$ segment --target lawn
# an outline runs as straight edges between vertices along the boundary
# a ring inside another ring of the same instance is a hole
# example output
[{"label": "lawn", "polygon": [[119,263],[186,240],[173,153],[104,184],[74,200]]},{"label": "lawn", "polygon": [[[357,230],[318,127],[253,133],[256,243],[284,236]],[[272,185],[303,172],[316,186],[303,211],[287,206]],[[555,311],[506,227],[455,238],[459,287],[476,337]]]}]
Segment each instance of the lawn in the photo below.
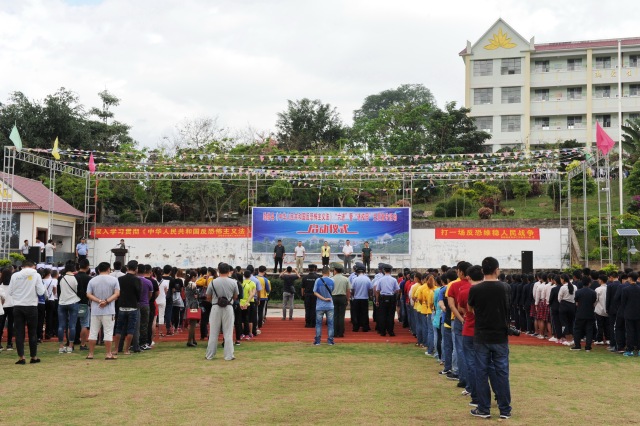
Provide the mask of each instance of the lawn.
[{"label": "lawn", "polygon": [[[125,423],[210,424],[467,424],[487,422],[469,415],[468,398],[461,396],[454,383],[437,374],[441,366],[411,345],[385,344],[320,346],[298,343],[285,344],[250,342],[237,347],[235,361],[227,362],[219,358],[205,362],[203,346],[192,350],[176,343],[165,343],[151,351],[106,362],[100,347],[93,361],[84,360],[84,353],[58,355],[55,343],[46,343],[40,346],[41,365],[14,366],[15,352],[1,352],[0,359],[3,380],[0,389],[0,423],[7,424],[59,423],[66,424],[121,424]],[[547,424],[580,425],[585,424],[638,424],[640,417],[632,395],[637,394],[640,358],[626,358],[610,354],[600,347],[590,354],[569,352],[565,347],[540,347],[512,346],[511,351],[511,377],[513,416],[508,422],[515,425]],[[494,406],[492,422],[498,422],[498,410]]]}]

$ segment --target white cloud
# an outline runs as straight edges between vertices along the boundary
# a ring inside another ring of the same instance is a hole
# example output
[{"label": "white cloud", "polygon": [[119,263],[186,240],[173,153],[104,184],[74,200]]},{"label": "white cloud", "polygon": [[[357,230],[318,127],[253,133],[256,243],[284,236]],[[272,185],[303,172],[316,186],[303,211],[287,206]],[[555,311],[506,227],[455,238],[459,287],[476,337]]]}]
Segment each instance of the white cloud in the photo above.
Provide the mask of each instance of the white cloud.
[{"label": "white cloud", "polygon": [[259,1],[157,0],[22,0],[18,2],[0,2],[0,62],[1,66],[0,99],[6,99],[11,91],[21,91],[31,98],[41,99],[63,85],[79,94],[82,103],[89,107],[100,104],[97,93],[106,88],[123,100],[115,117],[133,126],[132,135],[144,145],[154,145],[166,130],[185,117],[217,116],[224,127],[245,127],[249,124],[258,129],[274,129],[277,112],[284,110],[287,99],[316,98],[336,106],[347,123],[366,96],[405,83],[423,83],[432,90],[439,103],[463,100],[463,64],[458,54],[468,40],[475,42],[500,15],[526,38],[534,36],[540,42],[640,36],[634,17],[640,12],[640,3],[632,0],[616,1],[616,7],[601,7],[601,1],[584,0],[521,2],[513,0],[427,2],[422,0],[342,0],[306,1],[284,0]]}]

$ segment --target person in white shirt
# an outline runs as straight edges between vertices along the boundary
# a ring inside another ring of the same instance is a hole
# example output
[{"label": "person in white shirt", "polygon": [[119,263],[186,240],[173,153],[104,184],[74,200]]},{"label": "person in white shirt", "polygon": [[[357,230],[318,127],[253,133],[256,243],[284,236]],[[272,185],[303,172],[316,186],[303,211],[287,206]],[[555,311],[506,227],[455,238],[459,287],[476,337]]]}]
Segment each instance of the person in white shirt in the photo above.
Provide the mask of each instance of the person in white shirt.
[{"label": "person in white shirt", "polygon": [[40,240],[37,237],[34,246],[34,247],[36,246],[40,248],[38,262],[41,262],[42,260],[42,256],[44,253],[45,244]]},{"label": "person in white shirt", "polygon": [[54,252],[56,248],[56,246],[52,239],[50,239],[44,247],[45,255],[45,263],[50,265],[53,264],[53,260]]},{"label": "person in white shirt", "polygon": [[[65,266],[65,274],[59,279],[59,286],[60,290],[58,308],[58,333],[59,353],[72,353],[74,350],[73,342],[75,338],[78,313],[80,298],[77,293],[78,288],[78,284],[74,274],[76,270],[74,261],[69,261]],[[70,346],[64,346],[65,331],[68,333],[67,336]]]},{"label": "person in white shirt", "polygon": [[16,332],[16,348],[18,353],[19,359],[15,364],[22,365],[26,364],[24,353],[25,325],[28,330],[29,346],[31,359],[30,364],[39,363],[40,359],[37,356],[37,343],[38,335],[37,330],[38,313],[37,309],[38,301],[38,296],[44,295],[44,286],[41,277],[36,270],[34,262],[28,261],[24,261],[22,270],[12,275],[8,290],[9,295],[12,297],[14,306],[14,325]]},{"label": "person in white shirt", "polygon": [[351,268],[352,260],[351,256],[353,253],[353,247],[354,246],[350,245],[350,240],[346,240],[345,244],[342,249],[342,250],[344,257],[343,264],[344,268],[344,272],[349,273],[351,273]]},{"label": "person in white shirt", "polygon": [[296,270],[302,272],[303,270],[304,258],[305,260],[306,252],[305,247],[303,246],[301,241],[297,241],[297,245],[294,249],[296,264]]},{"label": "person in white shirt", "polygon": [[30,246],[28,240],[24,240],[24,243],[21,249],[22,254],[26,257],[29,255],[29,250]]},{"label": "person in white shirt", "polygon": [[597,331],[595,345],[603,345],[606,340],[608,340],[609,328],[609,318],[606,309],[607,275],[602,274],[597,278],[600,285],[595,291],[597,296],[595,308]]}]

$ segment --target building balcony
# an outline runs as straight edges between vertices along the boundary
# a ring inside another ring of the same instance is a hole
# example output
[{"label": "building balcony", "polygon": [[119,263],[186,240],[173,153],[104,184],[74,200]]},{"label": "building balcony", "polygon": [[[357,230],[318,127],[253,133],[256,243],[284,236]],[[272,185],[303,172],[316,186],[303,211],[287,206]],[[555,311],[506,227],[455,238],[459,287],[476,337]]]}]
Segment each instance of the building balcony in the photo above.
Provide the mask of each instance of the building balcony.
[{"label": "building balcony", "polygon": [[532,71],[530,83],[532,87],[546,87],[569,86],[573,86],[586,85],[587,78],[587,74],[585,69],[573,71],[569,71],[565,69],[552,69],[548,72]]},{"label": "building balcony", "polygon": [[559,115],[578,115],[586,113],[586,98],[567,100],[566,96],[561,98],[552,98],[547,101],[537,101],[532,98],[530,113],[532,116]]}]

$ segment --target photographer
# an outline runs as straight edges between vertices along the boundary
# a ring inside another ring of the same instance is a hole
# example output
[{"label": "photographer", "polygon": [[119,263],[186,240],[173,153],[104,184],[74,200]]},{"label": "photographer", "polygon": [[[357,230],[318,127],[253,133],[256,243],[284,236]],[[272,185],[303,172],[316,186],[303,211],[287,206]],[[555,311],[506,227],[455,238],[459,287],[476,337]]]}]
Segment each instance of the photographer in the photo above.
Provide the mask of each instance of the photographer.
[{"label": "photographer", "polygon": [[494,257],[486,257],[482,263],[482,271],[484,275],[484,281],[471,287],[469,291],[468,307],[475,314],[475,324],[474,341],[476,377],[476,389],[478,400],[478,407],[470,412],[475,417],[490,418],[491,395],[489,384],[489,371],[492,367],[495,371],[491,378],[491,386],[496,394],[501,419],[507,419],[511,417],[511,402],[509,378],[509,353],[508,340],[510,297],[510,290],[509,286],[498,280],[499,264]]}]

